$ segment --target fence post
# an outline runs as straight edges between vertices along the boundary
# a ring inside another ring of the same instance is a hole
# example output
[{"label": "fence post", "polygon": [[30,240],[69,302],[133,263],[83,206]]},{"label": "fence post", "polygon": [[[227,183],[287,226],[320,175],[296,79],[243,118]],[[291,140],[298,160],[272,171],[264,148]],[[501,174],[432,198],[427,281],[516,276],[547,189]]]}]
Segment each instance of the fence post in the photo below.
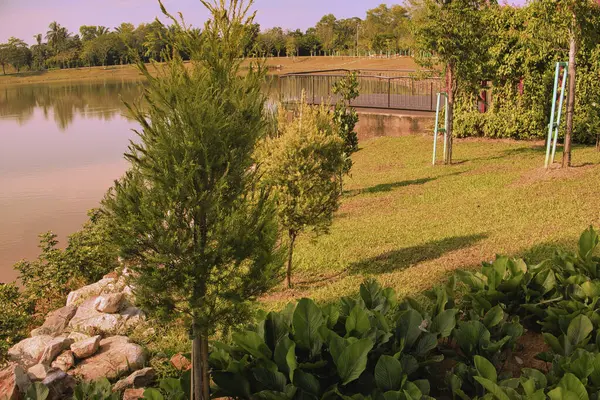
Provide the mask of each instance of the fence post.
[{"label": "fence post", "polygon": [[391,79],[388,79],[388,109],[391,108]]},{"label": "fence post", "polygon": [[430,85],[430,110],[433,111],[433,98],[434,94],[433,86],[433,82],[431,82]]},{"label": "fence post", "polygon": [[312,92],[313,98],[312,103],[314,106],[315,102],[315,76],[311,76],[312,88]]}]

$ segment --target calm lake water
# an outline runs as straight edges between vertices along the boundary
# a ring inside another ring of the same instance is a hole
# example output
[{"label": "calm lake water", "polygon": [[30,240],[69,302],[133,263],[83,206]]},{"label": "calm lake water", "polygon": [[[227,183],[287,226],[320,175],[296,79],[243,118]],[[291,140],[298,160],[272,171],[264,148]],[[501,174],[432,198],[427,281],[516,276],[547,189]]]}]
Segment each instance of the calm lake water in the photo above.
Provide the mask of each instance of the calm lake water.
[{"label": "calm lake water", "polygon": [[76,232],[87,219],[86,210],[96,207],[106,191],[126,170],[127,165],[123,157],[130,139],[136,138],[131,129],[138,125],[124,116],[126,110],[121,100],[132,101],[141,95],[141,83],[129,82],[71,83],[19,86],[0,88],[0,282],[12,281],[17,276],[11,266],[22,258],[33,259],[39,254],[37,246],[39,233],[51,230],[58,234],[63,245],[67,234]]},{"label": "calm lake water", "polygon": [[[0,282],[12,281],[17,277],[12,265],[22,259],[35,259],[39,253],[38,234],[51,230],[57,234],[63,246],[68,235],[78,230],[87,219],[87,210],[98,206],[105,193],[126,170],[128,166],[123,157],[130,140],[137,137],[132,130],[139,125],[126,117],[127,110],[122,101],[133,102],[140,97],[143,83],[127,81],[87,83],[69,83],[0,87]],[[272,97],[278,81],[274,78],[265,89]]]}]

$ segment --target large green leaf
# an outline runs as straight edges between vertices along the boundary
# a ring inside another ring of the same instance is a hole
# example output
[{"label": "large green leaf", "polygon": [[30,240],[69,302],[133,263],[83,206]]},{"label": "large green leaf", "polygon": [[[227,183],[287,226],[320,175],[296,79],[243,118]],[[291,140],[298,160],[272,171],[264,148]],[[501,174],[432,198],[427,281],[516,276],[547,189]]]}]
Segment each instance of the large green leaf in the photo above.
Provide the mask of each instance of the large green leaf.
[{"label": "large green leaf", "polygon": [[480,376],[475,376],[474,379],[479,383],[490,393],[498,400],[511,400],[504,390],[494,382],[488,379],[484,378]]},{"label": "large green leaf", "polygon": [[590,400],[586,389],[583,383],[574,375],[570,373],[566,373],[560,381],[556,389],[561,389],[563,392],[554,393],[553,394],[554,390],[548,393],[548,396],[553,400],[558,400],[558,395],[563,395],[562,399]]},{"label": "large green leaf", "polygon": [[266,390],[270,390],[279,392],[283,392],[287,383],[285,375],[278,371],[272,371],[265,368],[259,367],[255,367],[252,372],[256,380],[262,384],[263,384]]},{"label": "large green leaf", "polygon": [[311,360],[320,352],[323,342],[319,330],[324,323],[323,315],[320,309],[312,300],[304,298],[299,301],[293,315],[294,338],[299,347],[309,351]]},{"label": "large green leaf", "polygon": [[485,315],[483,319],[483,324],[489,329],[497,325],[503,320],[504,316],[504,312],[501,307],[497,305],[488,311]]},{"label": "large green leaf", "polygon": [[592,227],[583,232],[579,240],[579,253],[580,257],[584,260],[588,260],[591,256],[594,250],[599,243],[599,239],[598,235]]},{"label": "large green leaf", "polygon": [[280,340],[289,336],[290,330],[290,322],[285,314],[281,313],[270,312],[265,320],[265,341],[268,345],[273,352]]},{"label": "large green leaf", "polygon": [[350,314],[346,320],[345,326],[346,330],[346,335],[349,336],[356,332],[360,337],[370,330],[371,326],[368,313],[359,305],[357,305],[352,310]]},{"label": "large green leaf", "polygon": [[461,282],[462,282],[471,288],[477,290],[481,290],[485,289],[485,281],[479,277],[470,272],[458,270],[456,274]]},{"label": "large green leaf", "polygon": [[484,378],[494,383],[498,382],[497,381],[497,373],[495,368],[491,362],[485,358],[478,355],[475,355],[474,360],[475,366],[479,376]]},{"label": "large green leaf", "polygon": [[416,345],[415,350],[416,355],[422,357],[426,356],[429,352],[437,347],[438,342],[437,335],[433,333],[426,333],[420,338]]},{"label": "large green leaf", "polygon": [[25,394],[25,398],[28,400],[46,400],[49,394],[49,388],[45,385],[39,382],[35,382],[30,385]]},{"label": "large green leaf", "polygon": [[343,385],[353,381],[359,377],[365,370],[367,363],[367,357],[369,352],[373,347],[372,339],[366,338],[365,339],[361,339],[351,344],[344,349],[337,359],[333,359],[337,368],[338,374],[341,379]]},{"label": "large green leaf", "polygon": [[238,332],[233,334],[233,339],[236,345],[254,357],[258,359],[263,359],[270,360],[272,356],[272,352],[263,340],[261,336],[255,332],[251,331],[245,331],[243,332]]},{"label": "large green leaf", "polygon": [[456,315],[459,310],[453,309],[449,309],[443,311],[434,318],[431,325],[430,332],[437,333],[443,338],[449,337],[456,325]]},{"label": "large green leaf", "polygon": [[330,304],[325,307],[322,310],[324,316],[326,321],[326,326],[331,329],[335,326],[338,321],[340,314],[339,308],[337,304]]},{"label": "large green leaf", "polygon": [[423,319],[421,315],[416,311],[412,309],[409,309],[401,314],[397,322],[396,334],[399,340],[404,339],[405,348],[411,348],[423,331],[421,330],[421,326]]},{"label": "large green leaf", "polygon": [[579,315],[572,320],[569,324],[567,332],[567,338],[570,343],[575,346],[581,343],[588,338],[593,330],[593,324],[587,316],[583,315]]},{"label": "large green leaf", "polygon": [[247,379],[240,374],[218,371],[213,371],[210,376],[214,382],[221,391],[228,396],[234,397],[251,398],[251,388]]},{"label": "large green leaf", "polygon": [[164,398],[162,394],[161,394],[159,390],[152,388],[148,388],[144,390],[143,394],[143,398],[146,400],[164,400]]},{"label": "large green leaf", "polygon": [[401,363],[396,358],[382,354],[377,363],[374,372],[375,382],[379,390],[383,392],[392,391],[397,391],[401,389],[403,371]]},{"label": "large green leaf", "polygon": [[277,365],[279,370],[284,372],[288,374],[290,380],[292,380],[294,371],[297,366],[297,362],[295,352],[296,345],[293,341],[286,337],[277,344],[274,355],[274,360]]},{"label": "large green leaf", "polygon": [[316,396],[320,396],[321,391],[321,387],[319,382],[315,376],[309,373],[303,371],[297,368],[294,372],[294,385],[299,388],[303,391],[309,394]]}]

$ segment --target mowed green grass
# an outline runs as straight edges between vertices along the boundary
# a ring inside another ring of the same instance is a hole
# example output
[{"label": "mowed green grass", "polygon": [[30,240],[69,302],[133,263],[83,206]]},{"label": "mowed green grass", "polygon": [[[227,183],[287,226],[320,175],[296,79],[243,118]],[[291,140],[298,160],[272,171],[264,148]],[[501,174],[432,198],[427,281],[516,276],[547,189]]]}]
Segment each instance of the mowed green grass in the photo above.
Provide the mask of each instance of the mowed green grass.
[{"label": "mowed green grass", "polygon": [[444,280],[453,270],[477,267],[482,261],[491,260],[498,254],[523,257],[530,262],[538,262],[552,253],[552,246],[575,247],[580,233],[590,225],[600,226],[600,154],[592,147],[575,147],[573,154],[574,167],[568,170],[543,168],[545,149],[543,143],[482,140],[455,140],[455,164],[431,166],[432,138],[423,135],[396,138],[380,138],[360,143],[360,151],[354,155],[353,175],[345,180],[345,193],[329,234],[316,237],[306,233],[299,241],[294,256],[294,289],[287,289],[281,286],[262,299],[265,308],[277,308],[294,298],[311,297],[320,302],[326,302],[356,292],[360,283],[367,277],[376,277],[382,284],[395,288],[400,296],[415,295]]}]

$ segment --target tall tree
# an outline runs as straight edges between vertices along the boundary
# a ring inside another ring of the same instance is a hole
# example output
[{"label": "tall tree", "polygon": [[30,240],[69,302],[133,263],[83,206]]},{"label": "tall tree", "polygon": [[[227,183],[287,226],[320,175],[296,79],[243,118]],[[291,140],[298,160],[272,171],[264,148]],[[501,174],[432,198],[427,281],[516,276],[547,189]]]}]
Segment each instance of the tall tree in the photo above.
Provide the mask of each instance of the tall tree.
[{"label": "tall tree", "polygon": [[63,49],[70,35],[67,29],[63,27],[54,20],[50,25],[45,37],[50,47],[53,51],[57,52]]},{"label": "tall tree", "polygon": [[[148,81],[145,91],[146,105],[130,105],[131,112],[142,128],[137,142],[131,144],[126,157],[133,165],[124,178],[117,182],[103,202],[106,212],[113,216],[115,241],[121,246],[124,258],[134,260],[136,296],[143,307],[168,320],[181,318],[190,324],[192,335],[194,396],[195,400],[209,400],[208,339],[219,327],[226,327],[246,316],[248,300],[263,293],[279,279],[282,262],[276,249],[277,229],[268,190],[258,190],[253,157],[255,145],[265,132],[264,109],[266,99],[260,88],[265,80],[265,69],[258,64],[241,75],[241,65],[254,17],[248,11],[252,1],[232,0],[228,9],[223,0],[203,1],[212,17],[206,22],[201,41],[182,24],[169,15],[178,28],[165,37],[168,48],[173,50],[162,54],[168,60],[158,77],[153,77],[142,62],[138,66]],[[190,65],[185,65],[179,55],[182,51],[191,57]]]},{"label": "tall tree", "polygon": [[332,222],[333,214],[339,206],[340,190],[339,175],[344,165],[344,144],[339,135],[338,127],[333,123],[330,113],[324,106],[318,107],[308,106],[303,98],[297,116],[289,123],[285,110],[280,108],[277,136],[266,140],[259,152],[261,161],[259,167],[263,172],[263,181],[267,186],[275,189],[279,215],[282,226],[289,239],[287,270],[287,286],[292,287],[293,253],[296,239],[305,230],[310,229],[317,233],[326,232]]},{"label": "tall tree", "polygon": [[336,17],[332,14],[328,14],[323,17],[315,26],[315,32],[321,43],[323,50],[329,54],[333,52],[335,48],[335,37]]},{"label": "tall tree", "polygon": [[486,0],[424,0],[415,7],[421,7],[421,11],[413,13],[420,18],[414,19],[412,27],[415,38],[416,49],[436,54],[436,58],[418,58],[417,61],[422,65],[430,68],[434,68],[434,62],[443,65],[445,69],[446,87],[448,99],[448,106],[446,111],[448,119],[447,133],[448,137],[448,143],[444,157],[445,164],[452,164],[453,142],[454,110],[456,96],[459,86],[468,87],[476,86],[482,79],[482,71],[487,53],[487,38],[483,21],[483,13],[487,4]]}]

